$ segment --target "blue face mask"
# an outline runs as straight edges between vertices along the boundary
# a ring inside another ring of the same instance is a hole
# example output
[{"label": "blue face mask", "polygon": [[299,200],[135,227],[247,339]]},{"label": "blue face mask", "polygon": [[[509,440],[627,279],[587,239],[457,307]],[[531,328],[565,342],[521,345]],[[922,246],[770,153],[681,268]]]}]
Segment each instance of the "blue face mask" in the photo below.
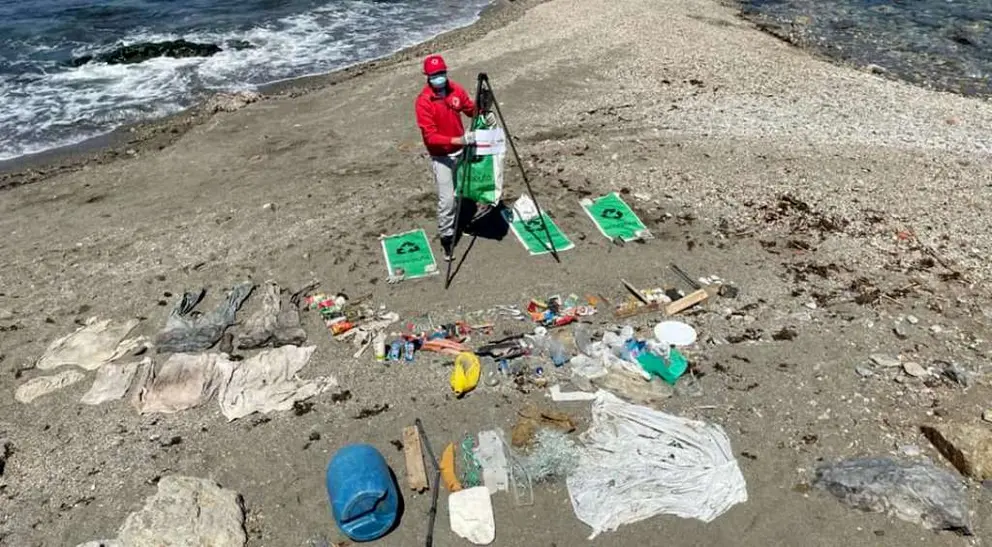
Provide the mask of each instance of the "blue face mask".
[{"label": "blue face mask", "polygon": [[447,83],[447,76],[443,74],[440,74],[429,77],[428,81],[431,86],[436,89],[441,89],[446,87]]}]

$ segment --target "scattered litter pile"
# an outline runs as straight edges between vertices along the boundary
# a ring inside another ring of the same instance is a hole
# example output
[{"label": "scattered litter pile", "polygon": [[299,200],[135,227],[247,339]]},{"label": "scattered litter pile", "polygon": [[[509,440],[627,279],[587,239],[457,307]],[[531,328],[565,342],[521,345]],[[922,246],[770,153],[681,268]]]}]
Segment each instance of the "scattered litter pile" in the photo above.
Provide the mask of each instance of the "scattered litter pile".
[{"label": "scattered litter pile", "polygon": [[[80,400],[89,406],[127,398],[139,413],[175,413],[199,407],[214,399],[229,422],[256,413],[284,411],[337,385],[334,377],[299,378],[315,351],[301,323],[301,311],[316,311],[333,340],[352,342],[358,359],[372,347],[374,362],[416,364],[419,353],[432,360],[452,360],[450,386],[456,397],[464,397],[482,385],[489,389],[549,388],[553,401],[593,401],[593,426],[577,437],[578,420],[566,412],[533,406],[522,409],[508,438],[499,428],[451,440],[437,460],[420,422],[403,433],[408,486],[418,492],[446,485],[451,530],[476,545],[494,542],[497,525],[490,496],[507,491],[517,507],[534,504],[534,484],[565,480],[577,516],[593,528],[593,535],[663,512],[710,521],[748,496],[726,437],[718,426],[681,419],[639,405],[656,406],[671,395],[689,367],[681,349],[696,343],[695,329],[679,321],[666,321],[642,335],[632,326],[596,328],[591,320],[610,303],[601,295],[556,295],[527,302],[526,312],[511,304],[438,322],[430,313],[401,323],[399,314],[369,304],[370,295],[358,298],[319,292],[315,283],[291,294],[268,280],[257,290],[257,305],[239,322],[236,314],[258,288],[251,282],[236,284],[212,312],[196,312],[207,291],[185,292],[169,313],[164,329],[151,341],[143,337],[128,338],[138,322],[95,321],[52,344],[39,363],[40,369],[71,365],[96,372],[93,384]],[[158,496],[123,525],[116,544],[138,545],[171,526],[204,534],[226,523],[243,522],[243,512],[225,509],[216,515],[183,500],[190,496],[217,499],[228,495],[199,479],[163,478]],[[334,514],[349,537],[366,540],[391,529],[390,504],[376,506],[375,515],[345,510],[347,478],[358,472],[355,462],[378,460],[365,444],[342,470],[328,468],[328,490],[333,503],[344,503]],[[17,399],[27,403],[86,377],[74,369],[27,381],[18,388]],[[677,301],[656,290],[641,299],[637,313],[672,312],[652,305]],[[191,536],[190,544],[243,545],[243,535],[217,537]],[[509,319],[514,326],[530,320],[533,329],[493,339],[500,319]],[[388,497],[390,476],[383,460],[376,476]],[[165,498],[178,505],[170,515],[153,517]],[[194,518],[218,519],[219,526],[181,524]],[[562,391],[561,381],[569,381],[583,391]],[[639,484],[626,483],[631,468],[637,470]],[[613,317],[621,317],[630,306],[615,307]],[[677,313],[702,302],[704,298],[680,308]]]},{"label": "scattered litter pile", "polygon": [[[164,328],[152,342],[142,336],[126,338],[139,325],[137,320],[117,324],[111,320],[91,320],[77,331],[52,342],[36,366],[44,370],[68,365],[96,373],[93,384],[80,400],[81,404],[96,405],[125,398],[130,391],[132,405],[141,413],[174,413],[200,406],[216,395],[225,418],[232,420],[257,412],[264,413],[291,409],[295,403],[317,395],[338,384],[332,376],[303,380],[296,376],[310,359],[316,347],[303,347],[308,337],[300,322],[299,306],[302,293],[314,289],[315,283],[284,300],[283,292],[274,281],[266,281],[262,293],[260,307],[240,325],[235,326],[237,312],[254,291],[254,283],[240,283],[228,292],[223,302],[209,313],[199,314],[195,309],[205,297],[206,289],[184,293],[170,312]],[[75,368],[47,376],[34,377],[17,387],[14,398],[25,404],[83,380],[86,376]],[[237,349],[263,349],[247,358],[234,354],[234,335],[230,330],[237,331]],[[151,355],[167,355],[157,365]],[[140,361],[118,362],[143,355]],[[149,348],[154,348],[154,354],[145,355]],[[219,351],[207,351],[217,346]]]}]

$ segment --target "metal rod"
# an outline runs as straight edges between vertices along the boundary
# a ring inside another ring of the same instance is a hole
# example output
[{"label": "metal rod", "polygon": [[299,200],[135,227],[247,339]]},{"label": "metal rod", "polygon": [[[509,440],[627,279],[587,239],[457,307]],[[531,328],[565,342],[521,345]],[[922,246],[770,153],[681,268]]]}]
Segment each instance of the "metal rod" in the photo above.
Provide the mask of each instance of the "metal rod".
[{"label": "metal rod", "polygon": [[671,269],[688,284],[694,289],[698,290],[702,287],[698,282],[694,280],[683,271],[680,267],[673,263],[669,265]]},{"label": "metal rod", "polygon": [[440,479],[441,471],[420,418],[415,418],[415,425],[417,429],[423,445],[430,457],[432,466],[435,472],[434,475],[432,498],[432,503],[428,515],[428,529],[425,541],[425,547],[433,547],[433,536],[435,525],[439,492],[440,488]]},{"label": "metal rod", "polygon": [[489,84],[488,78],[484,73],[480,73],[479,77],[480,85],[484,80],[487,85],[488,90],[497,114],[506,136],[506,140],[509,144],[522,176],[527,191],[530,198],[533,202],[542,226],[548,239],[548,243],[550,247],[550,251],[557,263],[561,262],[550,231],[545,220],[544,215],[535,197],[521,159],[516,148],[511,135],[501,111],[498,101],[492,88]]},{"label": "metal rod", "polygon": [[[448,289],[452,280],[451,272],[452,264],[454,261],[454,250],[459,238],[460,228],[460,220],[462,204],[461,192],[459,192],[459,173],[463,165],[467,165],[474,157],[475,145],[464,146],[461,156],[456,164],[453,174],[453,189],[455,200],[455,218],[454,233],[451,245],[451,260],[448,260],[445,279],[445,289]],[[477,112],[481,107],[482,98],[483,82],[486,78],[485,73],[480,73],[478,77],[476,90],[475,101]],[[470,183],[471,173],[470,169],[465,183]]]}]

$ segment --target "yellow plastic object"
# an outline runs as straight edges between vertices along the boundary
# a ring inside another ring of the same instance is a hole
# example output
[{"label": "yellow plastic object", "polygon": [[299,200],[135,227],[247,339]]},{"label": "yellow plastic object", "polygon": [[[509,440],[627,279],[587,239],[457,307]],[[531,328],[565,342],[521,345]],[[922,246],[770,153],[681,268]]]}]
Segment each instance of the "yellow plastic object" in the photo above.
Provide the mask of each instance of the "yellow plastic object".
[{"label": "yellow plastic object", "polygon": [[456,357],[453,370],[450,379],[450,383],[455,395],[459,397],[475,388],[480,378],[481,372],[481,364],[479,359],[474,353],[468,352],[462,352]]},{"label": "yellow plastic object", "polygon": [[454,492],[460,491],[462,487],[456,475],[455,468],[455,448],[453,443],[449,443],[445,448],[442,454],[439,466],[441,473],[442,480],[449,491]]}]

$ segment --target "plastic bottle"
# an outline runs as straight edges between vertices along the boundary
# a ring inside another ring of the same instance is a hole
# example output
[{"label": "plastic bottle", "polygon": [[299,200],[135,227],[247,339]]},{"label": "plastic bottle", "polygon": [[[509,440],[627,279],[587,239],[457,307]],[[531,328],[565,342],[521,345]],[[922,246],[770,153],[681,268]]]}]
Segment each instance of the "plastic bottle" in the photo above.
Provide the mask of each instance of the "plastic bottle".
[{"label": "plastic bottle", "polygon": [[400,340],[395,340],[391,343],[388,358],[391,361],[399,361],[401,357],[402,350],[404,343]]},{"label": "plastic bottle", "polygon": [[375,360],[378,362],[384,362],[386,359],[385,334],[381,332],[375,336],[374,344]]},{"label": "plastic bottle", "polygon": [[608,348],[614,349],[622,347],[625,340],[613,332],[608,331],[603,334],[603,342]]},{"label": "plastic bottle", "polygon": [[499,365],[496,363],[495,359],[489,356],[484,356],[482,359],[483,372],[485,384],[490,387],[496,387],[500,382],[500,375],[501,373]]},{"label": "plastic bottle", "polygon": [[576,348],[579,353],[587,355],[591,344],[591,336],[587,327],[583,324],[580,324],[575,327],[573,335]]},{"label": "plastic bottle", "polygon": [[403,356],[406,362],[414,362],[416,348],[415,343],[411,340],[407,340],[404,345]]},{"label": "plastic bottle", "polygon": [[390,531],[397,521],[400,502],[399,493],[388,466],[383,457],[374,447],[366,444],[354,444],[341,447],[329,462],[326,473],[326,486],[333,516],[339,528],[353,541],[370,541],[380,538]]},{"label": "plastic bottle", "polygon": [[548,338],[545,343],[545,347],[550,357],[552,362],[555,367],[560,367],[569,359],[564,345],[558,340],[554,338]]}]

